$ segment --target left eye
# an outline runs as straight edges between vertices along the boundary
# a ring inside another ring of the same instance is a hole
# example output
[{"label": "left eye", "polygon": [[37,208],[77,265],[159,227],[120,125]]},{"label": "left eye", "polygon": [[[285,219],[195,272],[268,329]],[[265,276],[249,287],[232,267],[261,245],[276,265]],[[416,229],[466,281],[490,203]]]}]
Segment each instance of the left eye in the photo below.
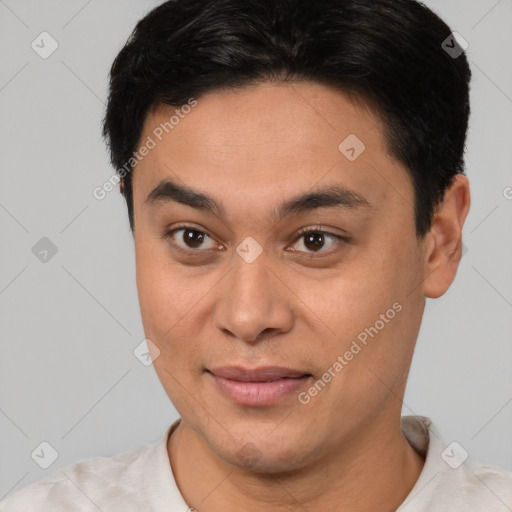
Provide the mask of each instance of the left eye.
[{"label": "left eye", "polygon": [[[341,236],[323,231],[311,231],[301,233],[297,241],[302,243],[298,245],[306,248],[306,251],[302,248],[296,249],[292,249],[304,252],[326,252],[340,242],[345,240]],[[326,242],[331,241],[330,245]],[[327,243],[327,249],[325,250],[326,243]]]},{"label": "left eye", "polygon": [[[179,247],[186,250],[195,249],[212,249],[216,247],[216,242],[208,235],[200,230],[189,228],[177,228],[168,233],[168,236],[174,240]],[[202,245],[207,241],[210,241],[210,246],[206,246]],[[180,231],[181,235],[177,236]]]}]

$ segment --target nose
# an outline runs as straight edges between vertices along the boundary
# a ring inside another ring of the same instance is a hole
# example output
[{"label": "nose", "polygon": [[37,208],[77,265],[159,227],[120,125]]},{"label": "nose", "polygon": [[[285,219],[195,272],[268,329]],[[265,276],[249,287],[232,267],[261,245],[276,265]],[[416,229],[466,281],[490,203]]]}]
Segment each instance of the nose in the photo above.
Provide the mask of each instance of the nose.
[{"label": "nose", "polygon": [[293,327],[294,315],[293,306],[290,291],[283,283],[283,277],[279,275],[276,264],[272,269],[264,250],[255,260],[249,263],[237,254],[233,254],[233,268],[223,280],[223,286],[218,291],[219,297],[215,311],[215,326],[225,334],[249,344],[254,344],[282,333],[288,332]]}]

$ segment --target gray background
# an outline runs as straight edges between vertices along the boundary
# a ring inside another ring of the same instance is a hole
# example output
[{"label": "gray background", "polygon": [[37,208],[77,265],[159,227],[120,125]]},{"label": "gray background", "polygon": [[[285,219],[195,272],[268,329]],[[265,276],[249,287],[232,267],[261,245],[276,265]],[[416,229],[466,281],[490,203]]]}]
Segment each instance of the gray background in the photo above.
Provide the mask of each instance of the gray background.
[{"label": "gray background", "polygon": [[[96,455],[107,456],[156,439],[177,416],[151,366],[144,366],[132,353],[144,338],[135,286],[134,251],[123,198],[116,190],[99,202],[91,193],[113,173],[100,135],[109,66],[139,18],[160,2],[136,0],[48,1],[0,0],[0,38],[2,65],[0,70],[1,148],[0,226],[3,244],[0,253],[0,498],[77,460]],[[473,111],[468,143],[467,168],[472,187],[472,205],[464,230],[466,250],[455,283],[442,298],[428,301],[404,402],[403,413],[427,415],[435,421],[446,444],[456,439],[472,457],[512,469],[512,264],[512,177],[511,170],[512,112],[512,69],[510,64],[512,0],[426,1],[469,42],[468,54],[473,71],[472,100]],[[60,455],[45,471],[30,456],[43,440],[49,442]],[[42,31],[48,31],[60,47],[44,60],[30,46]],[[57,247],[57,253],[42,263],[31,249],[45,236]]]}]

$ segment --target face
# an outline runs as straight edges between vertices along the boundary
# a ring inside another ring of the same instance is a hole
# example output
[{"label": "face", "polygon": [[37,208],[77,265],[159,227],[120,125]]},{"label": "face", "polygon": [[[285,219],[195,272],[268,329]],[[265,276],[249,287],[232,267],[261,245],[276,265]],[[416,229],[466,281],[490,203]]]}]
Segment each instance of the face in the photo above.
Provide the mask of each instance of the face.
[{"label": "face", "polygon": [[153,345],[154,369],[182,419],[212,453],[233,464],[271,472],[311,464],[335,453],[345,443],[378,424],[388,426],[399,417],[402,395],[424,306],[424,247],[415,236],[412,182],[404,167],[390,155],[383,136],[384,128],[370,109],[335,90],[316,83],[302,82],[294,84],[261,84],[203,95],[192,107],[179,110],[162,105],[147,116],[141,142],[151,148],[134,169],[133,180],[137,285],[145,334]]}]

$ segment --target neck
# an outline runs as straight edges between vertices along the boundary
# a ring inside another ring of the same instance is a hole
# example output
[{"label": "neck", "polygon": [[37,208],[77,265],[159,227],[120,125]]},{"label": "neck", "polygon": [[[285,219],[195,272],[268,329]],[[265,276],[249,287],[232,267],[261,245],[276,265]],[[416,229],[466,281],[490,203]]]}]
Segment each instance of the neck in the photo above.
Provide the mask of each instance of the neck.
[{"label": "neck", "polygon": [[331,512],[395,511],[406,498],[420,475],[424,461],[409,444],[401,432],[400,417],[395,415],[392,422],[383,422],[379,420],[355,435],[336,451],[318,458],[318,462],[290,472],[275,474],[259,474],[235,467],[219,457],[199,435],[182,421],[169,438],[168,451],[172,469],[179,489],[188,505],[199,512],[237,512],[241,510],[260,511],[272,510],[278,512],[301,509]]}]

